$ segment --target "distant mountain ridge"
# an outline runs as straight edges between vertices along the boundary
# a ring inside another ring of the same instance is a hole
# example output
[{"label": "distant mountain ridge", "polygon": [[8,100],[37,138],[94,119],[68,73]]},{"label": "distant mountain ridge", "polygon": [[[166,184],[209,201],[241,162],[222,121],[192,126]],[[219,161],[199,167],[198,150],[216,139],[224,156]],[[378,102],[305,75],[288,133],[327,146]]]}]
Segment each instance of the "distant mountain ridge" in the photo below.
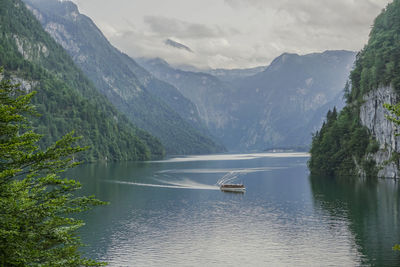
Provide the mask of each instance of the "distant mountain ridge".
[{"label": "distant mountain ridge", "polygon": [[258,108],[262,112],[251,112],[245,120],[252,121],[249,127],[253,130],[241,142],[247,148],[263,147],[272,148],[276,146],[283,147],[308,147],[311,141],[312,133],[320,126],[327,111],[334,106],[344,106],[343,90],[357,53],[349,51],[326,51],[322,53],[314,53],[302,56],[295,54],[285,53],[278,57],[262,72],[244,79],[237,84],[239,99],[246,96],[253,100],[248,103],[243,103],[241,109],[250,110]]},{"label": "distant mountain ridge", "polygon": [[212,75],[218,78],[223,81],[228,82],[234,82],[244,78],[252,76],[265,70],[268,66],[261,66],[257,67],[244,69],[215,69],[200,71],[198,72],[204,72]]},{"label": "distant mountain ridge", "polygon": [[315,53],[302,56],[295,54],[285,53],[275,59],[269,66],[246,70],[236,70],[237,74],[230,70],[209,71],[213,73],[220,73],[218,77],[231,77],[223,80],[207,73],[180,70],[172,67],[165,61],[158,59],[140,59],[140,63],[158,78],[175,86],[197,106],[201,117],[213,134],[222,140],[229,149],[238,151],[249,150],[262,150],[277,147],[308,147],[311,141],[311,133],[320,127],[327,111],[335,105],[340,107],[344,105],[342,97],[344,87],[355,58],[355,52],[347,51],[326,51],[322,53]]},{"label": "distant mountain ridge", "polygon": [[139,66],[135,61],[111,46],[91,20],[78,12],[77,8],[73,3],[55,2],[48,0],[25,0],[42,23],[44,27],[58,42],[64,46],[102,92],[125,114],[136,124],[160,138],[169,153],[206,153],[223,151],[223,147],[208,138],[209,133],[231,150],[236,151],[258,151],[276,147],[308,147],[311,140],[311,133],[319,128],[327,111],[334,106],[343,107],[342,92],[355,58],[355,53],[348,51],[328,51],[301,56],[296,54],[285,53],[275,59],[270,65],[250,69],[230,70],[186,71],[171,67],[168,63],[161,59],[138,59]]},{"label": "distant mountain ridge", "polygon": [[173,86],[156,78],[140,66],[132,59],[111,45],[90,18],[79,13],[76,5],[69,1],[35,0],[24,0],[42,24],[44,28],[58,43],[62,45],[102,93],[123,113],[134,123],[160,139],[169,154],[199,154],[225,151],[224,147],[211,139],[208,131],[200,119],[197,109],[190,100],[186,98]]}]

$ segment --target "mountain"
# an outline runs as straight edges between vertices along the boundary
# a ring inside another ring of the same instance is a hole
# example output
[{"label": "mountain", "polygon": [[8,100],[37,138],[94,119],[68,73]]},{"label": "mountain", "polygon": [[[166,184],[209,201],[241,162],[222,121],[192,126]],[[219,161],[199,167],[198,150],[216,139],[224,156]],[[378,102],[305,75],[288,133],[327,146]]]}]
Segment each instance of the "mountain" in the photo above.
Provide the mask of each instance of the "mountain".
[{"label": "mountain", "polygon": [[335,105],[343,106],[342,92],[355,58],[355,53],[348,51],[328,51],[301,56],[296,54],[284,54],[275,59],[269,66],[255,69],[237,71],[235,75],[227,70],[218,72],[230,74],[233,79],[227,79],[223,80],[207,73],[180,70],[172,67],[166,62],[160,59],[143,59],[138,62],[158,78],[171,84],[180,90],[183,95],[195,103],[202,119],[206,124],[212,134],[219,138],[231,150],[262,150],[276,148],[292,148],[307,147],[311,141],[311,133],[321,126],[326,112]]},{"label": "mountain", "polygon": [[79,157],[88,161],[103,160],[146,160],[152,157],[162,157],[164,151],[159,141],[147,133],[135,127],[109,103],[107,99],[101,95],[90,81],[76,65],[62,47],[55,42],[48,33],[44,31],[41,25],[20,0],[0,0],[0,65],[5,68],[4,76],[20,83],[26,91],[37,90],[37,95],[33,98],[33,102],[41,116],[34,119],[33,127],[39,133],[44,134],[42,145],[49,145],[66,133],[75,130],[77,135],[82,135],[81,145],[90,145],[90,149]]},{"label": "mountain", "polygon": [[245,69],[213,69],[201,71],[197,71],[200,72],[204,72],[212,75],[218,78],[222,81],[229,82],[234,82],[242,79],[248,77],[255,75],[263,71],[268,67],[266,66],[260,66],[258,67],[251,68]]},{"label": "mountain", "polygon": [[138,59],[137,61],[159,79],[167,82],[173,85],[180,90],[181,93],[195,104],[201,119],[205,124],[212,134],[221,140],[224,144],[229,146],[229,142],[224,140],[225,136],[217,130],[225,127],[225,124],[231,120],[230,110],[231,90],[230,85],[221,81],[215,77],[211,75],[199,72],[183,71],[172,67],[165,61],[159,58],[153,59],[142,59]]},{"label": "mountain", "polygon": [[351,85],[345,92],[347,104],[341,112],[332,111],[328,113],[326,121],[318,132],[314,136],[311,149],[312,156],[309,163],[311,174],[335,176],[345,176],[354,175],[366,177],[385,177],[396,178],[400,177],[399,169],[400,165],[400,137],[396,135],[397,126],[386,117],[391,115],[383,104],[397,105],[400,91],[400,34],[400,0],[395,0],[389,4],[375,20],[369,38],[368,44],[358,53],[354,70],[350,73]]},{"label": "mountain", "polygon": [[322,53],[315,53],[301,56],[296,54],[284,54],[274,60],[266,70],[255,75],[244,79],[238,83],[238,93],[236,97],[240,99],[247,97],[247,102],[242,104],[241,109],[251,111],[245,114],[244,120],[249,122],[249,128],[253,130],[248,133],[247,138],[243,140],[245,147],[261,147],[272,148],[276,146],[281,147],[303,147],[310,144],[312,131],[321,125],[322,118],[328,110],[326,104],[333,101],[337,101],[338,95],[342,92],[355,58],[355,53],[348,51],[327,51]]},{"label": "mountain", "polygon": [[78,7],[74,3],[67,1],[39,0],[25,0],[25,2],[41,23],[44,29],[61,45],[66,49],[76,63],[91,80],[100,91],[104,95],[132,122],[139,127],[148,131],[159,139],[165,147],[168,154],[203,154],[224,151],[224,147],[213,141],[208,131],[203,124],[193,103],[182,95],[175,87],[163,81],[157,79],[147,71],[137,64],[134,60],[111,45],[90,18],[79,13]]}]

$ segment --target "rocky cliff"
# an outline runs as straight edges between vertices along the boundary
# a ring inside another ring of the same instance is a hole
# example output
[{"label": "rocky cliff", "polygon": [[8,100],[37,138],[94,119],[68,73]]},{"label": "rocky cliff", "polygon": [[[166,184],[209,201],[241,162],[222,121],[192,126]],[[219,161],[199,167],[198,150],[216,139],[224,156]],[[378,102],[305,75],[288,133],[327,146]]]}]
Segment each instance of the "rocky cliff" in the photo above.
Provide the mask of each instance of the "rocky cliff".
[{"label": "rocky cliff", "polygon": [[393,122],[389,121],[386,117],[390,113],[384,108],[383,104],[396,104],[398,98],[392,87],[388,86],[389,87],[381,87],[366,94],[363,98],[364,102],[360,108],[360,114],[361,124],[368,128],[373,137],[375,137],[379,145],[379,150],[376,152],[367,156],[375,161],[378,168],[378,176],[388,178],[399,178],[399,168],[398,161],[395,160],[395,155],[400,152],[400,137],[395,135],[396,128]]},{"label": "rocky cliff", "polygon": [[309,166],[312,174],[323,176],[363,176],[369,179],[373,179],[377,177],[394,178],[399,178],[400,139],[396,134],[398,125],[387,118],[389,112],[383,104],[388,104],[390,109],[396,113],[400,106],[398,96],[400,92],[400,34],[400,0],[393,0],[375,19],[370,33],[368,42],[357,55],[353,70],[350,75],[350,82],[345,91],[346,105],[340,113],[332,112],[328,113],[326,121],[320,130],[316,132],[313,138]]}]

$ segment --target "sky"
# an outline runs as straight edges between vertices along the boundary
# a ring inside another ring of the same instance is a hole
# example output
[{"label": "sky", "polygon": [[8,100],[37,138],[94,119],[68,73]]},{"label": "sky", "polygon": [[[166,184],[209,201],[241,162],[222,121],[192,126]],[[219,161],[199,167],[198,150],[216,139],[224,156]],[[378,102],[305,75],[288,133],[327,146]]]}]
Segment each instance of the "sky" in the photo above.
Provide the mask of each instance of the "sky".
[{"label": "sky", "polygon": [[220,0],[72,0],[78,5],[80,12],[90,17],[113,45],[132,57],[160,57],[174,65],[191,65],[200,68],[247,68],[267,65],[275,58],[285,52],[291,53],[304,54],[329,50],[346,50],[359,51],[366,43],[374,19],[391,0]]}]

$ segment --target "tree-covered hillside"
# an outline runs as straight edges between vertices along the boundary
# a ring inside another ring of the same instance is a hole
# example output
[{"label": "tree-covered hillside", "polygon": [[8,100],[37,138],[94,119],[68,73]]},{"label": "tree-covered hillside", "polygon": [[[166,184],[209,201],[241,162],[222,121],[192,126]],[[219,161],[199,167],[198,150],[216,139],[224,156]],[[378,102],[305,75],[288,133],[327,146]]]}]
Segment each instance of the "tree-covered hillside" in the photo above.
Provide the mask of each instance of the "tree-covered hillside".
[{"label": "tree-covered hillside", "polygon": [[400,92],[400,1],[394,0],[375,20],[370,35],[368,43],[358,55],[354,70],[351,74],[352,88],[351,92],[348,97],[348,102],[353,102],[360,99],[366,93],[381,86],[385,86],[392,85],[397,92]]},{"label": "tree-covered hillside", "polygon": [[[375,20],[368,43],[357,55],[355,67],[350,76],[352,82],[345,91],[347,105],[341,113],[335,116],[333,111],[328,113],[327,120],[321,129],[314,135],[311,150],[312,155],[309,164],[312,173],[332,175],[346,175],[363,174],[367,176],[375,176],[377,172],[376,163],[371,155],[379,150],[379,145],[369,129],[363,126],[360,117],[361,108],[365,101],[366,94],[376,91],[379,87],[392,87],[396,92],[400,92],[400,0],[394,0]],[[395,152],[388,161],[397,160]],[[389,150],[389,144],[384,144],[384,150]],[[375,110],[379,108],[375,102]]]},{"label": "tree-covered hillside", "polygon": [[50,0],[24,0],[28,6],[40,21],[43,27],[58,43],[62,45],[71,56],[74,61],[97,87],[101,93],[107,97],[119,111],[126,115],[129,120],[139,127],[148,131],[162,142],[168,154],[195,154],[219,152],[224,151],[224,147],[212,140],[200,119],[196,107],[173,86],[157,79],[140,66],[132,59],[111,45],[91,19],[84,15],[80,14],[78,8],[74,3],[67,1],[62,2]]},{"label": "tree-covered hillside", "polygon": [[326,121],[323,125],[321,129],[314,134],[312,142],[312,146],[310,152],[312,156],[309,162],[310,169],[313,175],[336,176],[355,176],[360,174],[359,171],[362,167],[370,177],[376,175],[375,164],[371,159],[366,159],[365,156],[368,153],[373,153],[377,151],[378,146],[375,140],[371,138],[367,129],[361,125],[358,115],[358,108],[354,106],[351,107],[347,106],[337,115],[336,109],[328,112]]},{"label": "tree-covered hillside", "polygon": [[110,104],[106,98],[99,94],[94,86],[76,66],[68,54],[42,28],[40,24],[21,0],[0,0],[0,65],[4,67],[5,71],[4,75],[22,84],[25,90],[38,90],[37,95],[32,100],[41,116],[34,120],[34,127],[38,133],[45,134],[42,145],[48,145],[58,139],[63,135],[75,129],[77,134],[83,136],[82,145],[88,145],[92,148],[82,156],[87,161],[103,160],[144,160],[152,157],[161,157],[164,152],[159,141],[147,133],[135,127]]}]

